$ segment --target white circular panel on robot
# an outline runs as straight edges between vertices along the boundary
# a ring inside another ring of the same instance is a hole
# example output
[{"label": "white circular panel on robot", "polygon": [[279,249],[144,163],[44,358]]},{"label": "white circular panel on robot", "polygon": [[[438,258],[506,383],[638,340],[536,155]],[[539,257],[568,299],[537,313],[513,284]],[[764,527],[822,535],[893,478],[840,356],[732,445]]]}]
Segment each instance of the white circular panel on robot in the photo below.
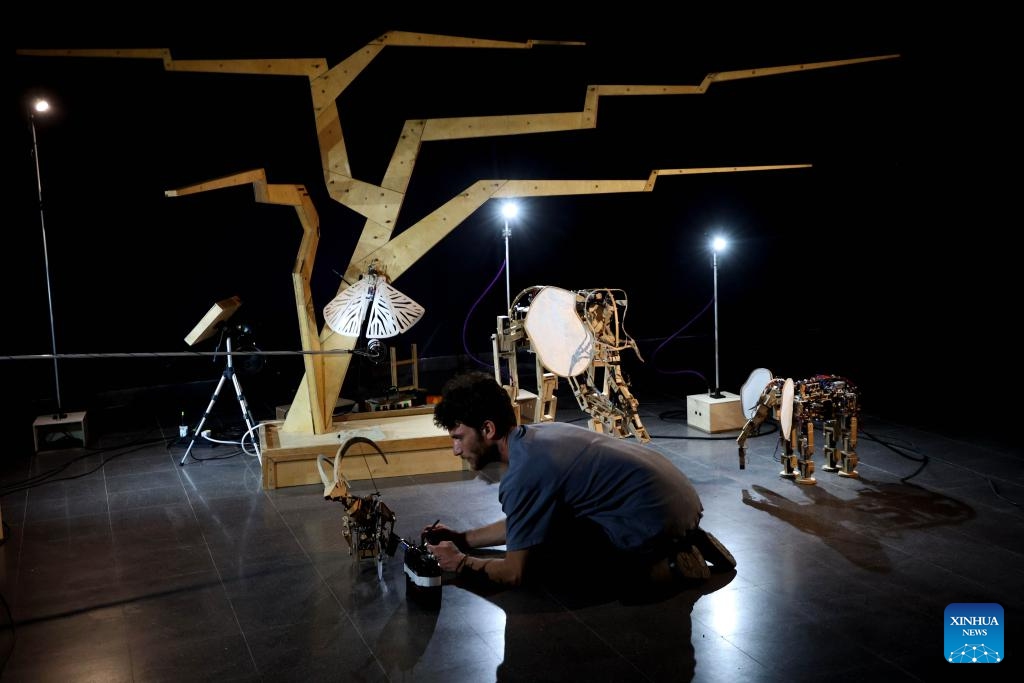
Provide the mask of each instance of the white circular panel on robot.
[{"label": "white circular panel on robot", "polygon": [[524,321],[524,326],[534,351],[543,366],[557,375],[564,377],[573,377],[585,371],[593,360],[595,343],[592,333],[576,312],[575,294],[567,290],[549,286],[543,288],[533,297]]},{"label": "white circular panel on robot", "polygon": [[787,378],[783,384],[780,409],[780,428],[785,439],[789,441],[792,424],[794,396],[794,383],[791,378]]},{"label": "white circular panel on robot", "polygon": [[773,378],[772,374],[767,368],[757,368],[751,372],[746,382],[742,385],[740,393],[742,409],[744,414],[747,419],[753,418],[760,400],[762,393],[769,383]]}]

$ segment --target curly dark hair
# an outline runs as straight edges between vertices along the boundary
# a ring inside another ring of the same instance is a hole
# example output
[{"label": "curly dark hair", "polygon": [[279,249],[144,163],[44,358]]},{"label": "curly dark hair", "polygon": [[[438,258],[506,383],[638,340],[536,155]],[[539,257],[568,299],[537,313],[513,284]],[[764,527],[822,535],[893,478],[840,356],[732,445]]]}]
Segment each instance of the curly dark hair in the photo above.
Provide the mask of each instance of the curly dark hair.
[{"label": "curly dark hair", "polygon": [[435,405],[433,421],[436,426],[450,430],[461,424],[477,430],[481,429],[485,420],[492,420],[498,434],[503,435],[513,428],[517,423],[511,400],[505,389],[490,375],[481,371],[471,371],[451,378],[442,389],[441,401]]}]

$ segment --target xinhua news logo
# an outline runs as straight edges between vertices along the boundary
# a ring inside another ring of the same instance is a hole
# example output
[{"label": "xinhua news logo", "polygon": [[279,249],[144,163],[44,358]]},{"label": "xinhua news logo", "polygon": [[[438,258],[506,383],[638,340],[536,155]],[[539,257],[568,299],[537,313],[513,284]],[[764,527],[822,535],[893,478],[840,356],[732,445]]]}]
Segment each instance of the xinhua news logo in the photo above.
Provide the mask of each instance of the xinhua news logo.
[{"label": "xinhua news logo", "polygon": [[946,607],[944,617],[944,656],[947,662],[955,664],[993,664],[1002,662],[1005,657],[1004,646],[1004,612],[1001,605],[994,603],[952,603]]}]

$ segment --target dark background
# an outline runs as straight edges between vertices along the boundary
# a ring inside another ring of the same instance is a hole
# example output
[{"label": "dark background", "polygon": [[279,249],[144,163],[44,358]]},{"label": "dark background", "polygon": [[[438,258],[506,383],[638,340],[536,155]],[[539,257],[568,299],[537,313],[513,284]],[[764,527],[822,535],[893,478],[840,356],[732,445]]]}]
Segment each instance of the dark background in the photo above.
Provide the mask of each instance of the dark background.
[{"label": "dark background", "polygon": [[[1016,356],[1016,211],[1011,210],[1015,110],[1005,89],[1013,64],[999,36],[1005,17],[902,16],[865,8],[821,14],[699,16],[684,7],[671,12],[554,18],[526,12],[510,21],[452,12],[452,17],[397,15],[356,20],[310,8],[249,30],[178,20],[112,30],[93,16],[90,30],[53,35],[27,22],[11,50],[7,234],[1,284],[7,296],[3,342],[4,418],[21,446],[33,418],[55,409],[54,364],[29,356],[53,352],[28,104],[36,93],[49,96],[57,111],[36,123],[58,354],[97,354],[58,363],[64,409],[97,411],[117,402],[145,402],[148,388],[169,422],[204,407],[223,362],[209,357],[102,357],[111,353],[213,351],[216,339],[188,348],[183,339],[214,302],[237,294],[244,303],[232,321],[249,326],[242,349],[300,350],[290,275],[302,232],[293,208],[255,203],[250,186],[177,198],[165,198],[164,191],[250,169],[265,168],[269,183],[306,185],[321,219],[321,239],[312,285],[318,315],[335,294],[364,220],[330,199],[323,184],[308,81],[300,77],[172,73],[156,60],[31,57],[14,54],[19,48],[168,47],[174,59],[320,57],[331,67],[389,29],[512,40],[586,40],[585,47],[535,46],[531,51],[386,48],[337,100],[355,178],[378,185],[405,119],[581,110],[588,84],[697,84],[710,72],[892,54],[899,59],[719,84],[700,96],[601,98],[596,130],[427,143],[422,147],[395,235],[480,178],[644,178],[656,168],[810,163],[811,169],[659,178],[653,193],[523,199],[510,239],[512,294],[531,285],[624,289],[630,300],[624,328],[638,342],[643,361],[627,353],[623,365],[640,400],[700,393],[714,381],[711,233],[721,229],[732,241],[718,268],[721,389],[736,393],[754,367],[785,377],[845,376],[859,386],[864,413],[1017,448]],[[502,224],[496,200],[483,206],[392,284],[427,309],[423,320],[392,342],[404,357],[415,342],[426,367],[469,367],[490,359],[490,336],[505,305]],[[240,378],[260,420],[291,400],[302,374],[301,355],[240,357]],[[358,400],[386,389],[386,367],[355,359],[341,395]],[[220,401],[236,410],[230,391]]]}]

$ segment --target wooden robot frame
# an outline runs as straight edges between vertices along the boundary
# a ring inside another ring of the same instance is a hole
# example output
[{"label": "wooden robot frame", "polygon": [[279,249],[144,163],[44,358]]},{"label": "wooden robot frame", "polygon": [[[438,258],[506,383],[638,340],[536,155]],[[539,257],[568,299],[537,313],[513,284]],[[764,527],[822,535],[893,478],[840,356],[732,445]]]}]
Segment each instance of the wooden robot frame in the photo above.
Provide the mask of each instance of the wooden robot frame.
[{"label": "wooden robot frame", "polygon": [[[531,414],[520,414],[520,422],[553,421],[557,403],[554,393],[559,376],[567,380],[580,408],[591,416],[590,425],[593,430],[623,437],[634,436],[643,443],[649,441],[650,437],[639,416],[638,403],[621,371],[621,352],[630,348],[640,357],[638,347],[622,327],[628,302],[624,291],[616,289],[596,289],[571,291],[549,286],[534,286],[521,291],[513,301],[508,316],[498,316],[496,334],[492,336],[495,378],[502,383],[501,369],[506,367],[509,380],[506,388],[519,410],[532,407]],[[519,387],[517,354],[521,349],[535,354],[537,396],[529,395]]]},{"label": "wooden robot frame", "polygon": [[[703,95],[713,83],[814,70],[896,58],[888,55],[710,73],[697,85],[661,84],[588,85],[582,107],[579,111],[485,116],[466,116],[406,120],[382,179],[378,184],[357,179],[351,167],[337,103],[338,98],[385,48],[530,49],[538,45],[580,46],[584,43],[557,41],[506,41],[394,31],[381,35],[333,67],[322,58],[180,60],[173,58],[169,49],[20,49],[17,54],[46,57],[160,59],[166,71],[301,77],[309,81],[324,179],[330,197],[365,218],[365,223],[342,279],[339,294],[376,264],[380,275],[392,282],[485,203],[493,199],[650,192],[660,176],[808,168],[805,164],[653,169],[644,179],[480,179],[440,204],[426,216],[397,235],[393,233],[423,143],[524,134],[564,132],[596,128],[600,97]],[[333,415],[357,339],[333,333],[327,326],[319,331],[309,284],[319,238],[319,218],[304,185],[270,184],[261,168],[166,191],[167,197],[177,197],[251,183],[257,202],[294,206],[303,231],[292,275],[305,372],[282,424],[266,426],[275,434],[264,433],[264,487],[272,487],[283,482],[266,469],[279,449],[305,463],[287,479],[293,484],[318,482],[314,460],[327,444],[337,444],[342,437]],[[446,436],[425,420],[422,434],[428,450],[436,450]],[[376,433],[375,438],[386,450],[387,440]]]}]

